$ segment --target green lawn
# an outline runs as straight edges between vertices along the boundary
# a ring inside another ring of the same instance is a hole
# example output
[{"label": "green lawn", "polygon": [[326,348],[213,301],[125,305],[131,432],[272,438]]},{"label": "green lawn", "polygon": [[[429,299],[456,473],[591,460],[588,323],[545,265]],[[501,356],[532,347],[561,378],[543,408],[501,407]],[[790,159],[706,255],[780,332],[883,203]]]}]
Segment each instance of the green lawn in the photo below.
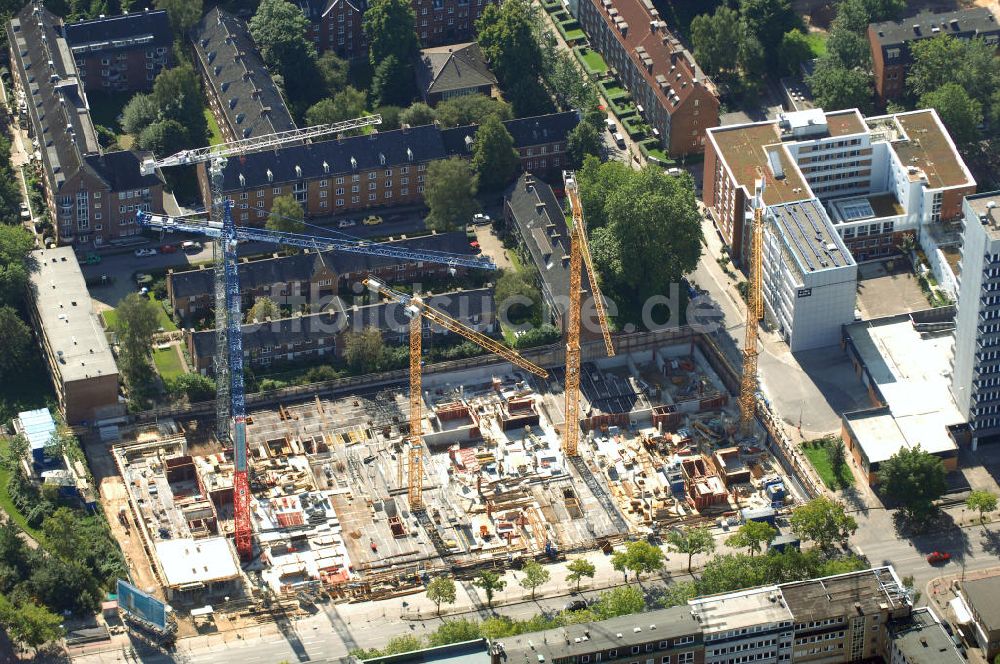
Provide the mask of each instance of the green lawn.
[{"label": "green lawn", "polygon": [[602,88],[605,97],[609,102],[613,102],[626,96],[627,93],[624,88],[617,84],[605,85],[599,83],[598,85]]},{"label": "green lawn", "polygon": [[811,49],[814,58],[820,58],[827,54],[827,40],[828,36],[826,33],[816,32],[810,32],[807,36],[807,41]]},{"label": "green lawn", "polygon": [[[150,299],[159,306],[157,308],[160,326],[165,331],[175,331],[178,329],[172,318],[168,314],[166,308],[167,304],[151,296]],[[101,315],[107,329],[111,329],[117,325],[117,312],[113,309],[103,311]]]},{"label": "green lawn", "polygon": [[214,115],[209,108],[206,107],[203,112],[207,122],[210,136],[209,139],[209,145],[215,145],[220,144],[224,142],[220,129]]},{"label": "green lawn", "polygon": [[567,30],[564,32],[565,38],[568,42],[579,41],[585,39],[586,35],[582,29],[576,28],[577,29]]},{"label": "green lawn", "polygon": [[822,441],[811,441],[803,444],[801,449],[823,481],[829,488],[835,490],[840,487],[853,486],[854,478],[847,462],[841,467],[839,477],[835,476],[827,453],[826,446]]},{"label": "green lawn", "polygon": [[154,349],[153,354],[153,360],[157,370],[161,377],[165,380],[177,377],[185,373],[176,346],[172,345],[164,349]]},{"label": "green lawn", "polygon": [[592,72],[598,74],[604,73],[608,70],[608,66],[600,53],[592,50],[588,50],[584,53],[581,53],[580,57],[588,69]]},{"label": "green lawn", "polygon": [[[42,536],[40,531],[29,526],[24,517],[16,508],[13,503],[7,488],[10,476],[10,472],[0,465],[0,506],[14,522],[17,525],[37,541],[41,542]],[[8,442],[5,438],[0,438],[0,455],[6,454]]]}]

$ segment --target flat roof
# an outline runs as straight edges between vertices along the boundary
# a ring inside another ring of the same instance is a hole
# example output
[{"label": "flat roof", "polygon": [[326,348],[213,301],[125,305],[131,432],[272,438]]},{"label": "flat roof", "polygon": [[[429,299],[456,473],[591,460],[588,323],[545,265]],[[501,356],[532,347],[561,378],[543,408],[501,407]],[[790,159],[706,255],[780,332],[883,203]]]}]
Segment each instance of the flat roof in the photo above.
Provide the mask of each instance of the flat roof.
[{"label": "flat roof", "polygon": [[560,658],[574,657],[613,648],[689,635],[697,635],[700,630],[699,623],[694,619],[688,606],[683,605],[634,615],[621,616],[596,622],[570,625],[563,627],[503,639],[508,664],[538,664],[542,656],[547,663]]},{"label": "flat roof", "polygon": [[965,199],[970,209],[977,218],[981,220],[985,217],[985,221],[982,225],[989,235],[991,239],[995,240],[1000,239],[1000,191],[994,191],[973,196],[969,196]]},{"label": "flat roof", "polygon": [[90,295],[77,259],[72,247],[34,250],[31,255],[37,266],[30,276],[34,294],[34,303],[48,344],[58,359],[58,367],[63,383],[110,375],[117,375],[118,369],[103,329],[93,311]]},{"label": "flat roof", "polygon": [[904,654],[907,664],[963,664],[966,660],[960,655],[951,639],[929,609],[925,607],[913,611],[907,619],[891,622],[889,626],[895,646]]},{"label": "flat roof", "polygon": [[49,410],[44,408],[17,413],[20,424],[20,430],[28,440],[31,450],[43,449],[49,444],[56,429],[56,425]]},{"label": "flat roof", "polygon": [[785,604],[776,600],[780,595],[779,587],[771,585],[736,592],[694,599],[689,602],[692,611],[698,615],[703,632],[707,635],[730,630],[770,623],[793,620],[793,615]]},{"label": "flat roof", "polygon": [[867,128],[861,115],[857,109],[850,109],[850,110],[831,112],[826,114],[826,119],[829,135],[833,137],[843,136],[867,132]]},{"label": "flat roof", "polygon": [[779,586],[784,600],[797,622],[815,621],[830,617],[851,614],[859,603],[864,614],[878,613],[884,603],[893,608],[902,605],[904,600],[887,592],[886,581],[895,582],[886,568],[874,568],[835,576],[783,584]]},{"label": "flat roof", "polygon": [[890,143],[905,167],[915,166],[925,174],[929,186],[934,189],[975,183],[960,157],[950,137],[933,110],[928,109],[899,114],[895,116],[907,135],[906,140]]},{"label": "flat roof", "polygon": [[[778,126],[776,121],[712,128],[707,130],[718,146],[720,156],[727,164],[738,184],[744,187],[753,196],[758,168],[769,177],[764,194],[764,204],[773,205],[811,198],[811,193],[797,166],[782,143]],[[777,154],[784,172],[784,178],[777,180],[771,174],[768,158],[768,145]]]},{"label": "flat roof", "polygon": [[971,608],[978,617],[984,628],[989,632],[1000,630],[1000,574],[988,577],[961,582],[961,588],[967,598]]},{"label": "flat roof", "polygon": [[952,397],[949,386],[949,361],[953,340],[951,334],[923,335],[916,329],[910,315],[903,315],[855,323],[846,326],[846,332],[872,380],[885,400],[888,410],[869,410],[844,414],[845,418],[870,463],[886,460],[904,446],[920,445],[924,450],[934,454],[956,450],[955,442],[948,434],[947,427],[964,421]]},{"label": "flat roof", "polygon": [[444,664],[490,664],[489,643],[484,639],[477,639],[468,641],[428,648],[382,657],[371,658],[359,661],[369,664],[381,663],[388,664],[423,664],[427,663]]},{"label": "flat roof", "polygon": [[191,584],[207,583],[226,580],[238,577],[241,572],[233,550],[226,537],[215,537],[202,539],[177,539],[163,540],[155,543],[155,551],[167,585],[171,587],[180,587]]},{"label": "flat roof", "polygon": [[769,217],[780,232],[802,273],[811,273],[823,270],[855,265],[853,259],[835,231],[825,209],[817,199],[813,199],[768,207]]}]

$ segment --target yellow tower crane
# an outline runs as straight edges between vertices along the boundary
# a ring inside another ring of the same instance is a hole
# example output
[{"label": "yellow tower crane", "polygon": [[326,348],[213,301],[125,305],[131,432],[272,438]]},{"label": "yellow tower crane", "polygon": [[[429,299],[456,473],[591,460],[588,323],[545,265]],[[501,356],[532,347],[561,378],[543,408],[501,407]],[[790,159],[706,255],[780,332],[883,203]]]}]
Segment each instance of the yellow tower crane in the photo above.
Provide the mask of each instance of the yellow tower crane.
[{"label": "yellow tower crane", "polygon": [[762,172],[758,167],[753,206],[753,218],[751,231],[750,264],[746,317],[745,342],[743,352],[743,369],[739,394],[740,418],[740,432],[743,437],[753,435],[756,406],[756,395],[758,388],[758,322],[763,314],[762,271],[763,233],[763,217],[765,210],[763,199],[765,180]]},{"label": "yellow tower crane", "polygon": [[615,356],[615,351],[611,337],[602,295],[598,283],[589,248],[583,218],[583,211],[575,175],[573,171],[563,171],[563,177],[565,190],[569,200],[572,213],[572,224],[570,230],[570,299],[567,328],[566,373],[564,394],[565,404],[565,422],[563,436],[563,451],[568,457],[577,456],[580,430],[579,424],[581,355],[580,334],[582,299],[582,266],[586,265],[595,311],[602,333],[608,357]]},{"label": "yellow tower crane", "polygon": [[542,378],[548,378],[548,372],[509,348],[424,303],[420,297],[407,295],[394,290],[374,277],[369,277],[363,282],[369,289],[403,306],[405,313],[410,320],[409,327],[410,369],[410,428],[408,460],[408,499],[411,511],[423,508],[422,495],[422,443],[421,432],[422,410],[422,386],[421,367],[422,345],[422,318],[460,336],[499,356],[517,366]]}]

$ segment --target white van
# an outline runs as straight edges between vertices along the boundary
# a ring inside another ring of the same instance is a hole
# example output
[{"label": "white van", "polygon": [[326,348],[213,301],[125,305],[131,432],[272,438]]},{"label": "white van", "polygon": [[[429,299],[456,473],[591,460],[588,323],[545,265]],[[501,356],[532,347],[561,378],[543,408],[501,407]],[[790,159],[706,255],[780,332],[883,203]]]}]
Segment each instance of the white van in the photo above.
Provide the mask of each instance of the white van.
[{"label": "white van", "polygon": [[614,120],[610,118],[606,118],[605,122],[607,129],[610,133],[615,133],[617,130],[617,126]]},{"label": "white van", "polygon": [[621,149],[623,149],[626,147],[625,142],[623,136],[617,131],[613,133],[613,137],[617,146]]}]

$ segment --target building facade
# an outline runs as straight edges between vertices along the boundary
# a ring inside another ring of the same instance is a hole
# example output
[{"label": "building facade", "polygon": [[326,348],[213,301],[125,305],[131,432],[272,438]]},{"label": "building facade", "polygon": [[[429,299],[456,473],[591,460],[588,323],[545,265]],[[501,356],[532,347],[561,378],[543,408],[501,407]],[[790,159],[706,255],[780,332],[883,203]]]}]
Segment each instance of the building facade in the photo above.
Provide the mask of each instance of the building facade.
[{"label": "building facade", "polygon": [[166,11],[161,10],[151,11],[147,11],[71,23],[64,26],[65,40],[71,51],[81,81],[88,92],[111,92],[149,90],[160,71],[171,66],[173,37]]},{"label": "building facade", "polygon": [[83,84],[69,46],[61,33],[61,20],[38,3],[30,3],[12,18],[7,27],[14,92],[22,124],[37,143],[38,162],[42,170],[46,206],[57,230],[56,239],[59,244],[71,244],[81,247],[100,247],[141,233],[134,216],[140,211],[162,212],[162,182],[155,176],[140,175],[141,155],[125,150],[104,153],[98,142]]},{"label": "building facade", "polygon": [[490,97],[494,95],[497,79],[490,70],[483,54],[476,42],[422,49],[418,54],[415,69],[416,80],[419,91],[425,102],[432,107],[443,101],[457,97],[478,94]]},{"label": "building facade", "polygon": [[959,602],[968,621],[961,621],[970,627],[975,639],[987,661],[992,661],[1000,652],[1000,576],[995,575],[979,579],[961,581],[959,589]]},{"label": "building facade", "polygon": [[90,295],[72,246],[33,251],[32,256],[38,268],[30,274],[31,286],[28,291],[32,322],[54,385],[59,409],[68,424],[75,425],[93,422],[104,417],[113,417],[124,413],[124,406],[119,404],[119,374],[115,360],[102,327],[92,309]]},{"label": "building facade", "polygon": [[963,236],[958,300],[951,372],[951,392],[960,411],[967,420],[971,431],[973,450],[982,441],[995,441],[1000,435],[1000,191],[965,198]]},{"label": "building facade", "polygon": [[208,12],[192,32],[191,37],[198,67],[204,81],[210,106],[225,140],[236,140],[291,130],[297,128],[281,95],[253,42],[246,22],[216,7]]},{"label": "building facade", "polygon": [[[427,168],[430,163],[453,156],[471,157],[477,125],[443,130],[434,124],[415,127],[286,147],[276,151],[250,154],[239,160],[230,159],[225,170],[224,193],[234,201],[234,219],[241,224],[263,224],[276,196],[291,195],[299,202],[308,217],[333,215],[369,209],[422,203]],[[522,155],[522,168],[529,169],[531,164],[543,164],[549,170],[564,165],[567,135],[580,120],[573,111],[508,121],[504,124],[513,137],[515,147]],[[206,208],[211,198],[206,166],[198,165],[198,177]]]},{"label": "building facade", "polygon": [[579,0],[579,21],[590,38],[592,48],[600,52],[632,95],[645,120],[652,128],[671,157],[705,152],[705,129],[719,125],[719,103],[718,92],[711,80],[700,70],[692,55],[671,32],[649,0]]},{"label": "building facade", "polygon": [[912,60],[910,45],[916,41],[947,35],[960,39],[980,38],[996,48],[1000,43],[1000,25],[989,7],[972,7],[967,9],[939,14],[924,12],[895,21],[869,24],[867,34],[871,51],[876,95],[880,103],[899,98],[906,92],[906,79]]},{"label": "building facade", "polygon": [[[245,325],[242,329],[243,351],[247,362],[253,367],[266,367],[276,362],[293,362],[316,358],[339,358],[343,355],[345,335],[360,332],[371,327],[379,328],[387,344],[404,345],[408,339],[410,319],[402,305],[392,302],[383,302],[362,306],[345,307],[342,301],[335,301],[322,313]],[[492,288],[446,293],[427,298],[427,304],[483,334],[495,332],[495,308]],[[185,336],[193,367],[205,375],[211,371],[216,353],[216,330],[193,331],[189,329]],[[452,335],[451,331],[435,326],[424,320],[422,334],[427,343],[436,335]]]}]

